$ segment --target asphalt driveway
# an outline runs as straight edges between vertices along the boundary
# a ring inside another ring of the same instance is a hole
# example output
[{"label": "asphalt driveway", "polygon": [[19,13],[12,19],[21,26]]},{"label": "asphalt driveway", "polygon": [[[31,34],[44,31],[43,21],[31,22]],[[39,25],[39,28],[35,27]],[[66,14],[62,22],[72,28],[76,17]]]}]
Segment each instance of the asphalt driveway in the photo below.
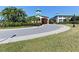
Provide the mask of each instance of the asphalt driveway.
[{"label": "asphalt driveway", "polygon": [[61,26],[59,26],[55,24],[51,25],[52,24],[47,24],[49,25],[46,25],[35,28],[31,29],[33,28],[29,29],[25,28],[27,29],[21,29],[17,30],[19,29],[14,30],[2,31],[0,31],[0,40],[14,37],[24,36],[29,35],[41,33],[52,31],[59,29]]}]

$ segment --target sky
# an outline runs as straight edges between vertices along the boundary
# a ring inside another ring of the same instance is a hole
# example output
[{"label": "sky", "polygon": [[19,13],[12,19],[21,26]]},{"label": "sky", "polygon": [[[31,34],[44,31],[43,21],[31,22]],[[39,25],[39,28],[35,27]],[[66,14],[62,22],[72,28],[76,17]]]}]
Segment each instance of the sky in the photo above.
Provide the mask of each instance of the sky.
[{"label": "sky", "polygon": [[[28,16],[32,16],[35,15],[35,11],[38,9],[39,9],[43,12],[40,13],[45,16],[48,16],[49,18],[54,17],[54,16],[59,14],[60,15],[75,15],[73,14],[78,15],[79,15],[79,6],[16,6],[14,7],[21,8],[25,11]],[[6,7],[8,6],[0,6],[0,11],[1,11]]]}]

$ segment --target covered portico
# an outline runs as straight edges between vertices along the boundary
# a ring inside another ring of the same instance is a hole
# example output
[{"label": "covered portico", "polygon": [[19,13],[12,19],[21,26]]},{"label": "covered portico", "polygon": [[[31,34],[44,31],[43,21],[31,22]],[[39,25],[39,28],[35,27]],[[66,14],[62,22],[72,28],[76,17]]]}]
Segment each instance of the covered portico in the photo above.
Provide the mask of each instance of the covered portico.
[{"label": "covered portico", "polygon": [[49,18],[47,16],[43,16],[41,17],[40,18],[40,23],[45,24],[49,24]]}]

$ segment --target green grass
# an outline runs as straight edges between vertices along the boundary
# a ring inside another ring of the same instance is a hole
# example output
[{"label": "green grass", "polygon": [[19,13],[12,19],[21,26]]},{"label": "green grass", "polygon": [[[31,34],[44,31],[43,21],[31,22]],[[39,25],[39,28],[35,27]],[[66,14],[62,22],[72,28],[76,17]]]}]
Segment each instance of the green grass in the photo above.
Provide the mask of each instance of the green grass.
[{"label": "green grass", "polygon": [[3,52],[7,51],[11,52],[10,51],[14,52],[18,52],[22,51],[20,52],[24,51],[23,52],[25,51],[30,52],[28,51],[32,52],[30,51],[34,52],[38,52],[36,51],[41,52],[39,51],[44,52],[49,52],[53,51],[54,52],[58,52],[56,51],[60,52],[63,51],[61,52],[68,51],[66,52],[75,51],[79,51],[79,25],[77,25],[74,29],[71,24],[69,24],[67,25],[71,27],[71,29],[69,31],[57,34],[48,36],[35,39],[31,40],[27,40],[13,43],[3,44],[0,45],[0,51],[5,51]]}]

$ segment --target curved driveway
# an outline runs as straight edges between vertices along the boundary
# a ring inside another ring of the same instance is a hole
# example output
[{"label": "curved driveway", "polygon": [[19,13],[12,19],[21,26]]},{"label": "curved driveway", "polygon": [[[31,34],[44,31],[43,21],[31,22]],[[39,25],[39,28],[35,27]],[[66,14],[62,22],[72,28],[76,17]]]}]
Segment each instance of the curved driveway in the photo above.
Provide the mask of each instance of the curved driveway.
[{"label": "curved driveway", "polygon": [[29,35],[41,33],[47,32],[59,29],[60,27],[61,26],[53,25],[47,25],[43,26],[31,29],[30,28],[28,29],[23,29],[17,30],[19,29],[15,30],[11,30],[5,31],[0,31],[0,39],[11,37],[11,36],[16,35],[15,37],[24,36],[25,35]]},{"label": "curved driveway", "polygon": [[54,31],[59,29],[63,27],[60,25],[52,24],[54,25],[50,24],[46,24],[48,25],[39,26],[35,28],[27,28],[29,29],[26,28],[22,29],[10,30],[0,31],[0,42],[7,40],[9,38],[14,38],[23,36],[27,36],[30,35],[43,33],[48,32]]}]

